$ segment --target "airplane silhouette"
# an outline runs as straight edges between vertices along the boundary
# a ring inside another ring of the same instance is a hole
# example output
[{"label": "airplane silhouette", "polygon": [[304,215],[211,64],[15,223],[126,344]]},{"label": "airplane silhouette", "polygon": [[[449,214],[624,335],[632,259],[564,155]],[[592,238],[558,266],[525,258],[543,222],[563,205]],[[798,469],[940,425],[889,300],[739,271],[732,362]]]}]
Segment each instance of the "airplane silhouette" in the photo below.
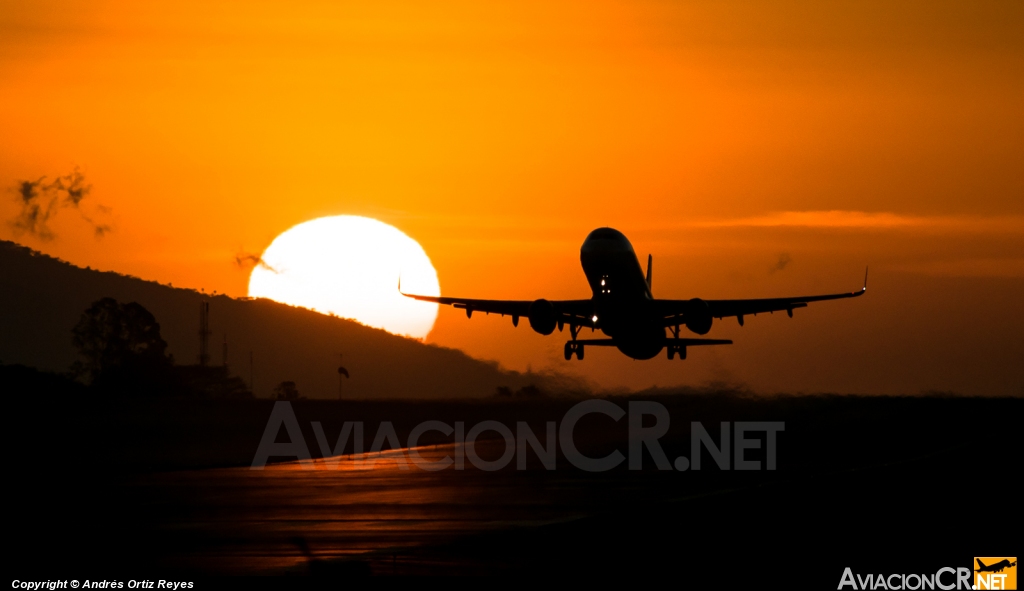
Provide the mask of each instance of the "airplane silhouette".
[{"label": "airplane silhouette", "polygon": [[980,568],[976,569],[975,572],[1000,572],[1006,568],[1012,567],[1016,566],[1017,562],[1010,562],[1007,558],[991,565],[985,565],[980,559],[976,559]]},{"label": "airplane silhouette", "polygon": [[[612,346],[633,359],[651,359],[667,348],[668,359],[686,359],[686,347],[733,344],[731,340],[680,337],[681,326],[698,335],[708,334],[715,318],[736,317],[742,327],[746,315],[785,310],[791,318],[794,309],[804,307],[811,302],[860,296],[866,291],[867,272],[862,290],[848,293],[783,298],[730,300],[707,300],[696,298],[687,300],[655,299],[652,295],[652,256],[648,257],[646,277],[628,238],[613,228],[598,228],[588,235],[581,247],[581,264],[593,294],[591,298],[578,300],[491,300],[425,296],[401,292],[401,279],[398,285],[399,293],[413,299],[449,305],[466,311],[469,318],[475,311],[512,316],[513,325],[517,326],[521,317],[527,317],[532,329],[546,336],[568,324],[571,338],[564,347],[564,358],[569,361],[574,354],[581,361],[586,346]],[[580,329],[588,327],[603,332],[609,339],[579,339]]]}]

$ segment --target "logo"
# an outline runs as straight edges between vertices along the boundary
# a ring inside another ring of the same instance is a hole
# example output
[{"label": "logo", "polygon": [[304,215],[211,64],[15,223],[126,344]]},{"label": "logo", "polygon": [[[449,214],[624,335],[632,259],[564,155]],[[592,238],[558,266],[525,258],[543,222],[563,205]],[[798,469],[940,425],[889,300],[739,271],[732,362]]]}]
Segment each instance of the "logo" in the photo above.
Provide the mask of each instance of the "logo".
[{"label": "logo", "polygon": [[[849,588],[855,591],[903,591],[936,590],[946,591],[971,589],[975,591],[1001,590],[1017,590],[1016,572],[1017,557],[976,557],[974,568],[945,566],[932,573],[914,573],[866,574],[854,573],[850,566],[844,569],[837,590],[842,591]],[[970,581],[973,569],[973,585]]]},{"label": "logo", "polygon": [[973,590],[1017,590],[1017,557],[975,557],[974,576]]}]

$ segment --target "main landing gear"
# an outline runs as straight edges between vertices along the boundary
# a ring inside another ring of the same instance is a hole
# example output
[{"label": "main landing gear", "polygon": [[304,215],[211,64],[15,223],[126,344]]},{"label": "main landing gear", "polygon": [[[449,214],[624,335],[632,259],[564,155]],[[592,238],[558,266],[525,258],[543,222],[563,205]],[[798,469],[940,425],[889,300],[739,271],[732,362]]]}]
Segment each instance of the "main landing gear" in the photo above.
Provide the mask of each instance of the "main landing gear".
[{"label": "main landing gear", "polygon": [[666,347],[667,351],[667,355],[669,360],[674,359],[675,355],[678,354],[680,360],[686,360],[686,345],[670,344]]},{"label": "main landing gear", "polygon": [[[686,359],[686,345],[676,344],[670,342],[666,347],[668,360],[672,360],[678,353],[679,359],[684,360]],[[674,327],[670,327],[674,337],[677,341],[679,339],[680,329],[680,325],[675,325]]]},{"label": "main landing gear", "polygon": [[584,347],[583,343],[579,343],[574,341],[570,341],[565,344],[564,351],[564,356],[565,360],[570,360],[575,353],[578,360],[583,360],[584,356]]}]

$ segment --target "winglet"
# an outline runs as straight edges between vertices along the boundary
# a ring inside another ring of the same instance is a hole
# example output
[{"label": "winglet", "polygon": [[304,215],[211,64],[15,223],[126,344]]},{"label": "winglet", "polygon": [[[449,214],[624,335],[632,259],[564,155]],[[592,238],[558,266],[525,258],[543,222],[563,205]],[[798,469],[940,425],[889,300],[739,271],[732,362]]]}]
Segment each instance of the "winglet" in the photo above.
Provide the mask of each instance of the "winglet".
[{"label": "winglet", "polygon": [[862,292],[866,291],[867,287],[868,271],[868,267],[866,267],[865,272],[864,283],[862,288]]},{"label": "winglet", "polygon": [[646,280],[649,292],[652,288],[652,275],[653,255],[649,254],[647,267]]}]

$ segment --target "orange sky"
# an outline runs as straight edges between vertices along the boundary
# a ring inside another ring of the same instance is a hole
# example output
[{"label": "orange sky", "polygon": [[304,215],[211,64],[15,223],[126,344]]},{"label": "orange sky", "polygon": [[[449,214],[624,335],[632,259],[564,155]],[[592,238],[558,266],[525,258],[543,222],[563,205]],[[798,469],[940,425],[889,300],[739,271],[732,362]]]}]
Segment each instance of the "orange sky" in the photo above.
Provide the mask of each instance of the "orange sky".
[{"label": "orange sky", "polygon": [[[556,367],[609,386],[637,387],[731,379],[762,390],[913,392],[928,389],[1022,394],[1024,381],[1024,108],[1024,5],[1018,2],[715,2],[364,2],[153,2],[138,6],[98,1],[0,2],[0,185],[81,169],[94,188],[83,208],[114,230],[99,240],[74,212],[60,212],[48,242],[6,224],[19,213],[15,193],[0,197],[0,235],[76,263],[184,286],[244,296],[248,274],[232,262],[239,251],[259,252],[287,227],[326,214],[364,214],[394,225],[420,242],[434,262],[444,293],[470,297],[555,298],[587,296],[577,248],[591,228],[609,224],[627,233],[639,254],[655,254],[655,295],[663,297],[759,297],[854,289],[866,263],[872,266],[872,292],[860,301],[825,303],[786,317],[752,318],[742,330],[729,320],[710,335],[737,339],[729,349],[694,351],[686,363],[636,362],[606,350],[569,365],[561,360],[561,342],[493,318],[467,320],[456,310],[443,310],[430,340],[520,369]],[[773,271],[783,252],[792,262]]]}]

